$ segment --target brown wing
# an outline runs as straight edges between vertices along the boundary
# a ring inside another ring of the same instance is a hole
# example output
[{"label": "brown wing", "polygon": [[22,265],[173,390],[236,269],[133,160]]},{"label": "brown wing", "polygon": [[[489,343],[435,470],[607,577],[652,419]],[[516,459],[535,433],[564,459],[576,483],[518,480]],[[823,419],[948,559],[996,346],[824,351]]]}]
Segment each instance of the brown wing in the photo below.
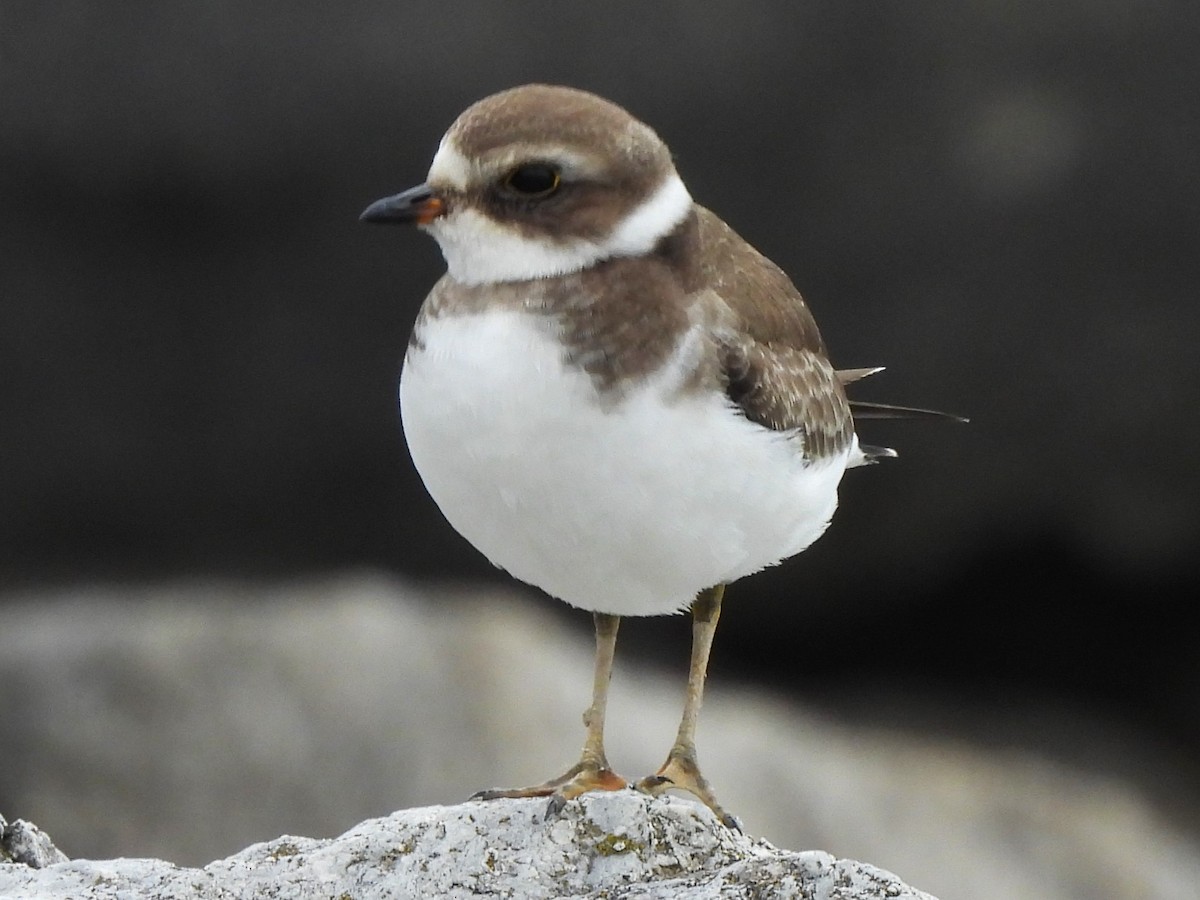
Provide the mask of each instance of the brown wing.
[{"label": "brown wing", "polygon": [[853,424],[844,389],[827,357],[817,326],[801,296],[786,275],[708,210],[697,206],[701,251],[700,289],[706,291],[721,308],[715,319],[713,333],[719,347],[727,394],[750,420],[776,431],[794,431],[801,438],[805,456],[817,459],[843,451],[853,438]]}]

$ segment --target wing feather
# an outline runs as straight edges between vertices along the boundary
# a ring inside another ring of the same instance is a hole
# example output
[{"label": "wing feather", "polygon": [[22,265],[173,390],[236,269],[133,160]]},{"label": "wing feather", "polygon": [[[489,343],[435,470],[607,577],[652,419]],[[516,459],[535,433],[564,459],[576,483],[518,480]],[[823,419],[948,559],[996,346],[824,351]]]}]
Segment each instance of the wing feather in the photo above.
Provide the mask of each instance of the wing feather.
[{"label": "wing feather", "polygon": [[842,384],[828,360],[817,326],[800,293],[784,273],[708,210],[697,206],[701,247],[700,286],[720,309],[712,322],[726,394],[750,420],[775,431],[795,433],[807,458],[821,458],[837,454],[850,445],[854,427]]}]

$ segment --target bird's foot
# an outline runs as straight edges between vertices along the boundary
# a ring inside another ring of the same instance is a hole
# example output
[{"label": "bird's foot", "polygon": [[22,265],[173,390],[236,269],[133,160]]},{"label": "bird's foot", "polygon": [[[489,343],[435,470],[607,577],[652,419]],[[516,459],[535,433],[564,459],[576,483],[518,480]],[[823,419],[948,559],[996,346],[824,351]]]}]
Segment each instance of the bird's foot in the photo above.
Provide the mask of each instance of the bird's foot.
[{"label": "bird's foot", "polygon": [[701,773],[695,758],[694,750],[676,748],[671,751],[666,762],[655,774],[641,779],[634,786],[637,790],[656,796],[670,789],[682,790],[692,794],[704,803],[720,820],[727,827],[735,831],[742,831],[740,823],[718,803],[710,785]]},{"label": "bird's foot", "polygon": [[620,790],[628,787],[628,782],[609,768],[606,763],[598,763],[582,760],[564,774],[539,785],[516,789],[492,789],[479,791],[469,799],[476,800],[487,800],[509,798],[549,797],[544,819],[550,820],[561,812],[567,801],[574,799],[587,792]]}]

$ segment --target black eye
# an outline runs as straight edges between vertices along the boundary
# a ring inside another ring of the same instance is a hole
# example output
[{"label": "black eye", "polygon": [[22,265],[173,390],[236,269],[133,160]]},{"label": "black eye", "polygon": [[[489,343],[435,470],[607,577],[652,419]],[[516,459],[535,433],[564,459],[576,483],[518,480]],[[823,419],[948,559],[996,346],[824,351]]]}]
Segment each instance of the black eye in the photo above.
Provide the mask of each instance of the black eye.
[{"label": "black eye", "polygon": [[504,186],[514,192],[528,198],[546,197],[556,191],[562,181],[558,169],[550,165],[541,163],[529,163],[519,166],[507,175],[504,181]]}]

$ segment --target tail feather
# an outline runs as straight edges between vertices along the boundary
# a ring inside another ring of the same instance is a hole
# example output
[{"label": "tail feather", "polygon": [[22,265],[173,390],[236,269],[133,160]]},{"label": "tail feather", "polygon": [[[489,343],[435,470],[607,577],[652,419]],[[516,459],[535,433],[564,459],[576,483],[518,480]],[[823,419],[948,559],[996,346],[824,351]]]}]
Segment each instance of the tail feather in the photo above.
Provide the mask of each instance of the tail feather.
[{"label": "tail feather", "polygon": [[872,367],[840,370],[836,370],[835,374],[839,381],[843,386],[884,371],[885,367],[884,366]]},{"label": "tail feather", "polygon": [[[967,423],[969,419],[957,415],[928,409],[856,400],[849,400],[849,406],[854,420],[879,419],[905,419],[946,420]],[[881,459],[896,458],[899,453],[891,448],[862,444],[858,444],[859,453],[850,465],[864,465],[874,463]],[[843,386],[853,383],[882,371],[884,367],[868,367],[835,371],[836,377]]]},{"label": "tail feather", "polygon": [[898,452],[891,448],[863,444],[859,444],[859,450],[863,457],[863,464],[872,464],[877,462],[881,459],[894,458],[898,457]]},{"label": "tail feather", "polygon": [[849,405],[855,419],[935,419],[956,421],[965,423],[970,420],[957,415],[934,410],[855,400],[850,400]]}]

